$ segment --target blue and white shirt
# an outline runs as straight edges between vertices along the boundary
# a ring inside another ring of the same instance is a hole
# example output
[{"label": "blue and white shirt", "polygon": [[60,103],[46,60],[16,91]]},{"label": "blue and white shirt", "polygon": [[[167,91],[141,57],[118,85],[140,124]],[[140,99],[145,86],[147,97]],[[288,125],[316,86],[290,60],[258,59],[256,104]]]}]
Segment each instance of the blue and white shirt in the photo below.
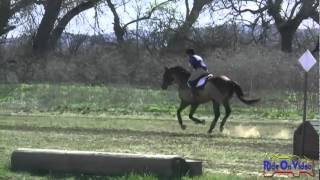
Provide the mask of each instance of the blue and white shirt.
[{"label": "blue and white shirt", "polygon": [[192,55],[189,60],[189,62],[194,69],[201,68],[205,70],[207,70],[207,66],[204,62],[202,58],[203,57],[201,57],[198,55]]}]

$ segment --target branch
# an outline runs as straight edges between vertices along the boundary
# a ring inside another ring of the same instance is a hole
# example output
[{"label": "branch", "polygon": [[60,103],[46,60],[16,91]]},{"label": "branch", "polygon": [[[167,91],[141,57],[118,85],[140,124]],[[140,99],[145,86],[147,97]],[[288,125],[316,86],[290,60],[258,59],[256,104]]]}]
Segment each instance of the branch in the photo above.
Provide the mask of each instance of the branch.
[{"label": "branch", "polygon": [[296,1],[296,2],[291,11],[291,13],[288,19],[291,20],[297,7],[299,7],[297,6],[303,2],[300,1]]},{"label": "branch", "polygon": [[58,23],[58,24],[55,28],[52,33],[52,37],[51,39],[54,44],[60,37],[68,23],[76,16],[82,12],[91,8],[97,4],[100,0],[88,0],[88,1],[80,3],[80,4],[66,13]]},{"label": "branch", "polygon": [[114,20],[115,22],[113,23],[117,23],[120,24],[120,19],[116,10],[116,9],[115,5],[110,1],[112,0],[107,0],[107,3],[110,9],[114,16]]},{"label": "branch", "polygon": [[310,16],[318,25],[319,23],[319,13],[316,9],[312,9],[314,10],[312,11]]},{"label": "branch", "polygon": [[275,22],[277,25],[277,26],[281,25],[284,21],[284,20],[281,16],[280,12],[281,8],[281,3],[282,5],[283,0],[267,0],[268,14],[272,16],[274,18]]},{"label": "branch", "polygon": [[124,40],[123,35],[124,37],[125,32],[123,27],[121,26],[120,22],[120,18],[116,10],[116,9],[115,5],[110,1],[112,0],[107,0],[107,3],[114,17],[114,27],[113,27],[115,35],[116,35],[118,43],[120,43],[121,44]]},{"label": "branch", "polygon": [[123,26],[123,29],[125,29],[131,24],[144,20],[150,19],[154,11],[156,11],[159,7],[172,1],[174,0],[167,0],[169,1],[165,1],[157,5],[150,10],[147,14],[147,15],[144,16],[140,18],[138,18],[127,23]]},{"label": "branch", "polygon": [[253,14],[258,14],[264,12],[266,9],[267,11],[267,6],[260,8],[256,10],[248,9],[238,10],[238,13],[242,13],[249,12]]},{"label": "branch", "polygon": [[10,10],[10,16],[12,16],[17,12],[18,12],[22,9],[32,4],[40,2],[39,0],[21,0],[12,5],[11,9]]},{"label": "branch", "polygon": [[0,36],[7,33],[12,30],[16,28],[16,26],[6,26],[5,28],[4,26],[3,32],[0,33]]},{"label": "branch", "polygon": [[189,1],[187,0],[185,0],[186,12],[186,20],[190,12],[189,3]]},{"label": "branch", "polygon": [[319,4],[319,0],[301,0],[302,2],[302,6],[294,19],[292,19],[296,24],[300,24],[303,20],[308,18],[311,17],[314,12],[314,11],[318,11],[315,9],[317,8]]},{"label": "branch", "polygon": [[[234,2],[232,1],[234,0],[229,0],[230,4],[230,6],[227,6],[230,7],[235,11],[236,11],[236,14],[237,12],[239,16],[241,13],[250,12],[252,14],[258,14],[262,13],[268,9],[268,7],[267,6],[261,7],[261,3],[263,2],[260,2],[259,7],[260,8],[256,10],[248,9],[242,9],[242,11],[240,6],[238,7],[236,7]],[[224,4],[225,8],[226,6],[227,8],[226,4]],[[257,1],[254,2],[258,3]],[[245,2],[247,2],[246,0]]]}]

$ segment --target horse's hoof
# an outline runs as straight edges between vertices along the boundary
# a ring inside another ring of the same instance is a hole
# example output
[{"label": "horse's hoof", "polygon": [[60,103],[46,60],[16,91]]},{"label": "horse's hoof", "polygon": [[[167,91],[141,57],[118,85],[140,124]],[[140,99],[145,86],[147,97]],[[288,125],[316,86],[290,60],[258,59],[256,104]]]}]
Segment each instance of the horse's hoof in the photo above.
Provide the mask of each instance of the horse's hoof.
[{"label": "horse's hoof", "polygon": [[209,136],[212,132],[212,130],[208,130],[207,134],[208,132]]},{"label": "horse's hoof", "polygon": [[186,129],[186,125],[181,125],[181,129],[184,130]]},{"label": "horse's hoof", "polygon": [[222,127],[220,127],[220,132],[223,132],[224,128]]}]

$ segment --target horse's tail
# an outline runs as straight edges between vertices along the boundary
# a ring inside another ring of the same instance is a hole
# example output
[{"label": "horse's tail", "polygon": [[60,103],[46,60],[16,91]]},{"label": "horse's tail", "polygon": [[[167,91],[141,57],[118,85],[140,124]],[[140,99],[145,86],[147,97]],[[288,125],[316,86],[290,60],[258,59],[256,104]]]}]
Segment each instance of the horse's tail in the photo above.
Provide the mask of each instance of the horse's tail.
[{"label": "horse's tail", "polygon": [[245,98],[242,90],[239,84],[233,81],[232,81],[234,89],[235,92],[238,98],[244,103],[248,105],[252,105],[260,101],[260,99],[247,99]]}]

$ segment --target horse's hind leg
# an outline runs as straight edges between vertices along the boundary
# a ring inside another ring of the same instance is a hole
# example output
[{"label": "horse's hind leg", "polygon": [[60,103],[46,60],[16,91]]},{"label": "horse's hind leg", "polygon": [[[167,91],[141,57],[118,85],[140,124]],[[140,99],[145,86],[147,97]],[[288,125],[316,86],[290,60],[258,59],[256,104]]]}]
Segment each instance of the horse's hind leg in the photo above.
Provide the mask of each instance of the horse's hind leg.
[{"label": "horse's hind leg", "polygon": [[197,118],[193,117],[194,114],[196,110],[199,105],[200,104],[192,104],[190,109],[189,118],[197,124],[205,124],[205,120],[201,120]]},{"label": "horse's hind leg", "polygon": [[225,115],[220,125],[220,132],[222,132],[224,128],[224,125],[227,119],[231,113],[231,109],[229,103],[230,102],[227,102],[223,104],[225,108]]},{"label": "horse's hind leg", "polygon": [[180,106],[177,111],[177,115],[178,121],[180,125],[183,130],[187,128],[186,127],[185,124],[184,126],[182,121],[181,114],[182,110],[186,108],[189,104],[185,103],[186,102],[181,101]]},{"label": "horse's hind leg", "polygon": [[220,107],[219,103],[218,103],[214,101],[213,102],[213,107],[215,116],[213,121],[212,122],[209,130],[208,131],[209,135],[211,133],[214,128],[216,124],[218,119],[219,119],[220,115]]}]

